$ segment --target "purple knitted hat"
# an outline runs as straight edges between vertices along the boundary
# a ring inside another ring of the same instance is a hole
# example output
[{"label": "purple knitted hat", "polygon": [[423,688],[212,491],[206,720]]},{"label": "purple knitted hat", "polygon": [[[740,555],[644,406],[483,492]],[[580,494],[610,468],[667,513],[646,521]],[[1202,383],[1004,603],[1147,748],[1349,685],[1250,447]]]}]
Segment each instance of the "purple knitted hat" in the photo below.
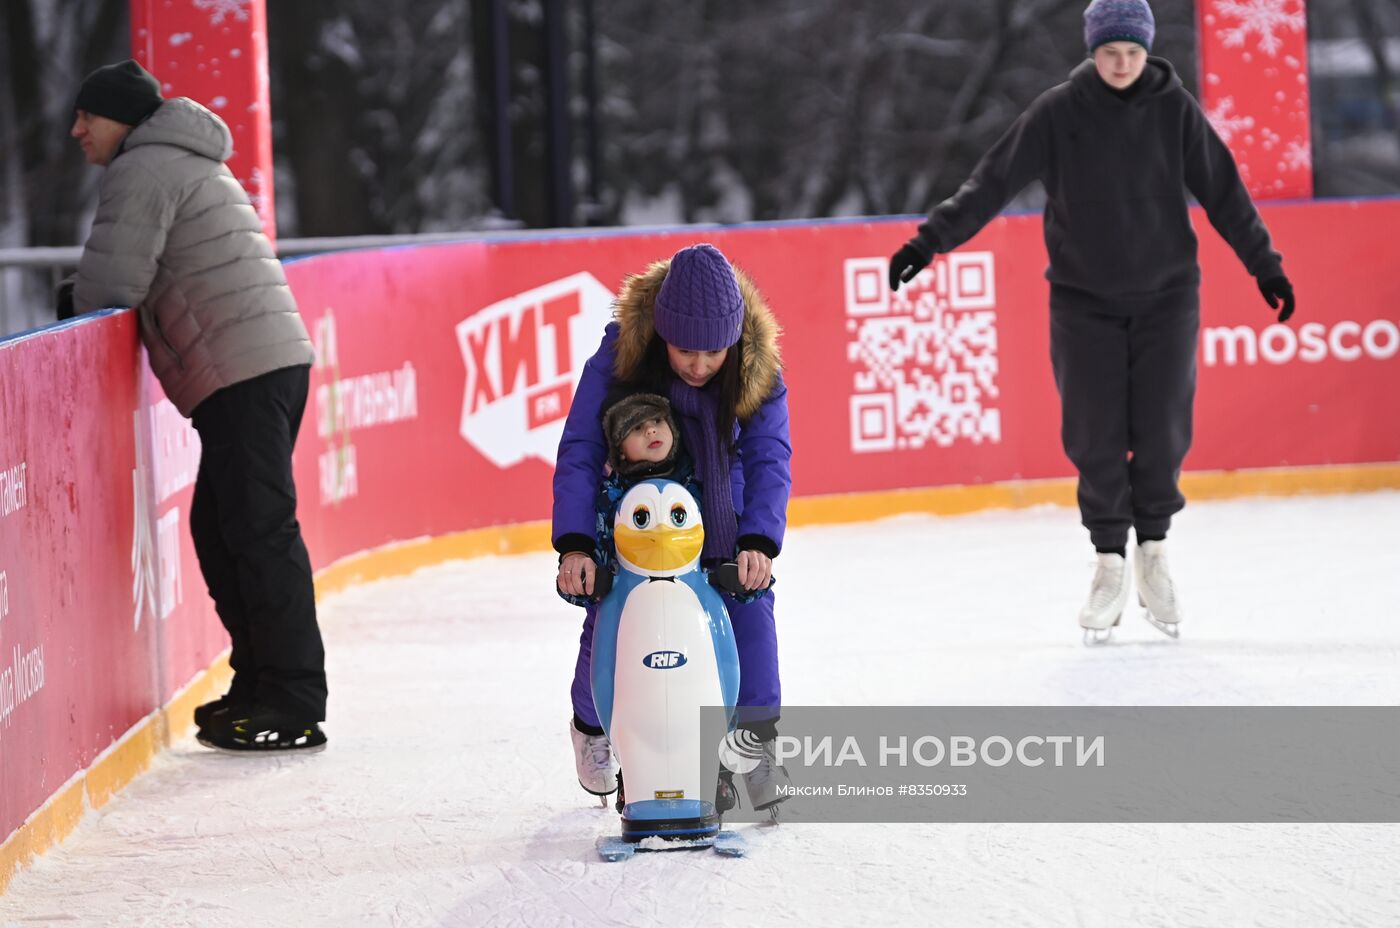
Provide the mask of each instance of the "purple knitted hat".
[{"label": "purple knitted hat", "polygon": [[1138,43],[1150,52],[1155,33],[1155,20],[1147,0],[1092,0],[1084,13],[1086,47],[1091,53],[1105,43],[1117,41],[1129,41]]},{"label": "purple knitted hat", "polygon": [[744,314],[744,304],[733,268],[720,251],[710,244],[698,244],[681,250],[673,256],[666,276],[656,297],[653,316],[655,330],[662,339],[680,349],[692,351],[718,351],[735,344],[741,336]]}]

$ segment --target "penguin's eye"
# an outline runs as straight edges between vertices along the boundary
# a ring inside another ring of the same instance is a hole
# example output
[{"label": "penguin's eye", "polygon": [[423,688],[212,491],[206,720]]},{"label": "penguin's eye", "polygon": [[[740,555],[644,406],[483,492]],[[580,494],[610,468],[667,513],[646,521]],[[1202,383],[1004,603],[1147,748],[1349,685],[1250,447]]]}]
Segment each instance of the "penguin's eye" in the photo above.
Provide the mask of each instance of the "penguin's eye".
[{"label": "penguin's eye", "polygon": [[649,509],[644,506],[638,506],[634,511],[632,515],[633,524],[639,529],[644,529],[650,524],[651,514]]},{"label": "penguin's eye", "polygon": [[683,505],[677,504],[671,508],[670,517],[673,525],[677,527],[684,527],[687,521],[687,512]]}]

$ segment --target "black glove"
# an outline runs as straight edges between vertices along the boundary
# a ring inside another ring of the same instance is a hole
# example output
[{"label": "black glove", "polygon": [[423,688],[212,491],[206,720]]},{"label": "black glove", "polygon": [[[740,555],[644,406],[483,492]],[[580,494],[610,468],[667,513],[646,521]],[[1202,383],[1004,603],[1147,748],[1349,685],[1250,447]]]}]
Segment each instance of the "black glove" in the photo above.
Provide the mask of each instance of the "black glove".
[{"label": "black glove", "polygon": [[897,291],[901,282],[907,283],[933,260],[935,252],[923,240],[916,236],[900,248],[892,257],[889,264],[889,283],[892,291]]},{"label": "black glove", "polygon": [[1278,317],[1278,323],[1286,322],[1294,312],[1295,304],[1294,292],[1290,282],[1286,277],[1281,275],[1264,280],[1260,280],[1258,285],[1261,293],[1270,307],[1279,310]]},{"label": "black glove", "polygon": [[590,600],[596,603],[606,597],[613,587],[614,577],[607,564],[599,566],[594,575],[594,590]]},{"label": "black glove", "polygon": [[73,318],[75,314],[73,299],[73,295],[75,283],[75,278],[70,276],[59,283],[54,294],[57,320],[61,321]]}]

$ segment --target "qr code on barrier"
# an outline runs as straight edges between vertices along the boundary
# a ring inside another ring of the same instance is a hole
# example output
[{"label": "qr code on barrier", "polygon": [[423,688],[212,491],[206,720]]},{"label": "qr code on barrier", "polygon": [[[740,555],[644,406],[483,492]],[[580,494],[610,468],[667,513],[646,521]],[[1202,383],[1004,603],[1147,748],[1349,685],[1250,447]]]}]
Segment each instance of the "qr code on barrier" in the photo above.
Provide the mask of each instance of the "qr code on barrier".
[{"label": "qr code on barrier", "polygon": [[998,374],[994,256],[989,252],[945,254],[894,293],[887,286],[888,260],[882,257],[848,259],[845,263],[845,297],[848,337],[847,358],[856,368],[850,405],[852,450],[857,453],[915,450],[930,444],[945,448],[960,440],[997,443],[1002,440],[997,381]]}]

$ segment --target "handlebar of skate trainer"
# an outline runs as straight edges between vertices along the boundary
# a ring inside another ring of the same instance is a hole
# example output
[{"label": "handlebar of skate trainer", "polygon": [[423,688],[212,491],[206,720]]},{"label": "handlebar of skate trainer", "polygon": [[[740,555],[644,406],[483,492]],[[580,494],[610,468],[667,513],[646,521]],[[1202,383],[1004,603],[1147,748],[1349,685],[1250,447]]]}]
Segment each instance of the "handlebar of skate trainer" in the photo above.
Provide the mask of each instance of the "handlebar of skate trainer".
[{"label": "handlebar of skate trainer", "polygon": [[[593,584],[594,588],[592,594],[586,595],[589,601],[595,603],[600,602],[611,590],[613,583],[613,573],[604,566],[599,565],[594,561],[595,567]],[[561,592],[556,582],[556,590]]]},{"label": "handlebar of skate trainer", "polygon": [[[722,562],[712,573],[712,584],[725,592],[738,596],[753,592],[747,588],[740,582],[737,561]],[[768,587],[771,587],[777,577],[770,576]]]},{"label": "handlebar of skate trainer", "polygon": [[[740,582],[737,562],[732,561],[720,563],[711,574],[711,583],[722,591],[738,596],[751,592]],[[610,591],[613,584],[613,572],[599,565],[594,574],[594,589],[589,599],[593,602],[600,602]],[[776,578],[770,576],[769,587]]]}]

